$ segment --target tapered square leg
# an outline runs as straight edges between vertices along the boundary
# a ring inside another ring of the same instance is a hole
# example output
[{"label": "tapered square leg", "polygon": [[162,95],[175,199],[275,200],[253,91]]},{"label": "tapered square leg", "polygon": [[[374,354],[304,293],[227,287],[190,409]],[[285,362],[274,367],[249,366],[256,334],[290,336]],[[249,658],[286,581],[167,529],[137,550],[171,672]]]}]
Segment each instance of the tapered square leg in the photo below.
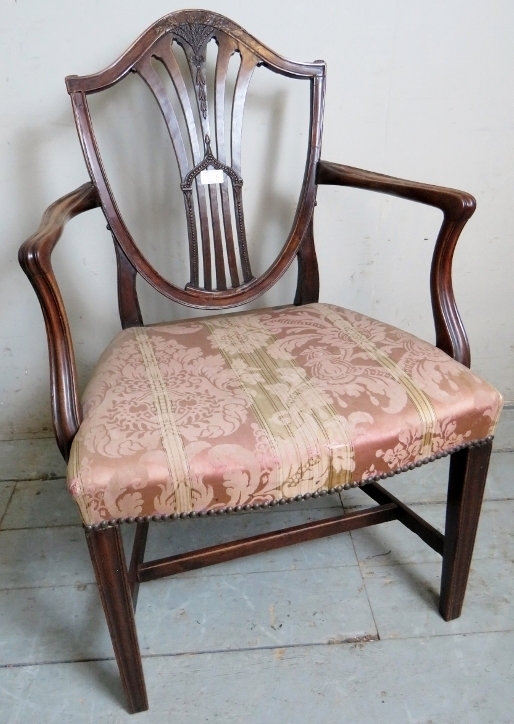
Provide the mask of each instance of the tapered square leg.
[{"label": "tapered square leg", "polygon": [[492,445],[488,443],[481,446],[467,449],[454,453],[451,457],[448,491],[445,537],[439,610],[443,618],[448,621],[458,618],[461,614],[468,578],[479,519]]},{"label": "tapered square leg", "polygon": [[119,527],[115,525],[96,531],[86,530],[86,537],[107,622],[130,713],[148,710],[148,703],[139,646],[135,624],[134,611],[126,564]]}]

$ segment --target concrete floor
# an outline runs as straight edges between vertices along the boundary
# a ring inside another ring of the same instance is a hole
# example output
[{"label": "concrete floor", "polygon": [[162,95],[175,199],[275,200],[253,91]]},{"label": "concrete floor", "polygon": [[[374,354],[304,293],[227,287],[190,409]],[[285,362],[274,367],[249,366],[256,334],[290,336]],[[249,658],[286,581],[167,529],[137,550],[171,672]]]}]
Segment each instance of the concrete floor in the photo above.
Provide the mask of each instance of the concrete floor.
[{"label": "concrete floor", "polygon": [[[66,490],[63,466],[53,440],[0,442],[0,723],[166,722],[274,723],[368,723],[421,724],[514,723],[514,410],[507,410],[499,426],[463,616],[446,624],[436,612],[441,560],[415,536],[396,522],[240,560],[144,585],[140,593],[137,618],[151,711],[131,717],[127,714],[78,514]],[[341,500],[335,496],[274,510],[224,518],[153,525],[148,550],[152,557],[335,514],[333,510],[370,504],[362,491],[351,491]],[[443,526],[447,460],[395,478],[390,489],[435,525]],[[134,529],[123,530],[128,540]]]}]

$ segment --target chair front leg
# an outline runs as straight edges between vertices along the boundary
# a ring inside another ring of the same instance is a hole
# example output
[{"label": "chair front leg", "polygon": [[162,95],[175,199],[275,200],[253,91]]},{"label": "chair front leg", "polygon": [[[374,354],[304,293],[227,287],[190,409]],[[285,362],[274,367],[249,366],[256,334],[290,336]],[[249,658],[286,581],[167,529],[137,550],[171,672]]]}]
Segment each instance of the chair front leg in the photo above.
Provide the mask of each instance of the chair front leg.
[{"label": "chair front leg", "polygon": [[458,618],[461,614],[468,578],[483,497],[492,445],[488,443],[481,446],[466,449],[455,453],[451,456],[446,517],[445,537],[439,610],[445,622]]},{"label": "chair front leg", "polygon": [[86,537],[104,610],[130,713],[148,710],[148,703],[139,646],[135,624],[134,611],[125,558],[119,526],[115,525],[95,531],[86,529]]}]

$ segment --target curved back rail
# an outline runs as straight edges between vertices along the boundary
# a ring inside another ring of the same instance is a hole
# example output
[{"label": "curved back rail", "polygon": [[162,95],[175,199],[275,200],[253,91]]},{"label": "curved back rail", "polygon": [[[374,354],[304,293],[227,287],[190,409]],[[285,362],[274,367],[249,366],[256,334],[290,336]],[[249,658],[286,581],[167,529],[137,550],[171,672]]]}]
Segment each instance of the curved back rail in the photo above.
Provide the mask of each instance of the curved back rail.
[{"label": "curved back rail", "polygon": [[[180,11],[166,16],[152,25],[116,62],[100,73],[84,77],[68,76],[66,81],[86,162],[114,239],[118,263],[118,289],[120,316],[124,327],[142,324],[136,289],[136,278],[138,273],[159,292],[172,300],[188,306],[209,309],[241,305],[263,294],[280,278],[298,254],[299,260],[299,278],[295,304],[317,300],[317,268],[312,236],[312,218],[316,189],[316,169],[320,152],[326,64],[321,61],[298,63],[287,60],[270,50],[229,19],[214,13],[202,11]],[[123,219],[108,181],[94,133],[86,95],[110,88],[128,75],[129,71],[138,74],[149,88],[160,109],[172,143],[178,167],[187,222],[191,278],[183,290],[160,275],[139,250]],[[243,113],[250,80],[256,66],[263,66],[274,72],[295,79],[308,79],[311,85],[310,130],[304,179],[291,230],[278,257],[261,276],[254,278],[249,260],[243,210],[241,156]],[[217,51],[213,92],[214,107],[210,113],[206,66],[207,43],[215,42]],[[233,93],[227,93],[227,78],[230,60],[234,54],[239,54],[240,62]],[[221,172],[222,183],[203,185],[200,181],[201,172],[209,170]],[[159,62],[170,80],[177,99],[173,102],[156,68]],[[181,47],[186,58],[190,76],[181,69],[176,52],[176,45]],[[232,95],[230,123],[224,121],[228,95]],[[177,107],[182,111],[182,119],[177,116]],[[214,120],[214,129],[210,125],[211,116]]]}]

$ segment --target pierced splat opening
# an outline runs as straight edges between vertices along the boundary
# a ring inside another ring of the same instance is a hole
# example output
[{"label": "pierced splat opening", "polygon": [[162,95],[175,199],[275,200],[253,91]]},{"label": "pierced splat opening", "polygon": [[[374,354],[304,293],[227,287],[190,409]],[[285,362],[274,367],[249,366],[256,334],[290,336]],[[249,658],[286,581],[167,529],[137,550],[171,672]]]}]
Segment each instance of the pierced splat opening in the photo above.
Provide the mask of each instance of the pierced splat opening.
[{"label": "pierced splat opening", "polygon": [[[231,180],[233,191],[239,249],[244,281],[248,283],[253,277],[250,268],[246,241],[242,202],[242,192],[243,181],[233,168],[219,161],[213,154],[209,134],[204,138],[205,152],[203,160],[188,173],[181,184],[181,188],[184,194],[193,259],[191,273],[191,281],[188,286],[198,286],[198,267],[196,233],[196,220],[194,214],[192,196],[194,183],[200,175],[200,181],[203,185],[202,174],[209,169],[221,171],[221,180],[216,182],[223,186],[226,182],[225,175]],[[221,234],[220,213],[220,201],[223,209],[224,195],[222,189],[220,198],[215,187],[211,187],[211,183],[208,181],[204,184],[209,186],[209,200],[216,258],[216,273],[218,289],[226,289],[226,284]],[[225,223],[225,247],[229,261],[233,286],[239,286],[231,226]],[[230,235],[226,234],[229,227]],[[207,105],[204,112],[207,113]],[[204,106],[200,105],[201,111]]]},{"label": "pierced splat opening", "polygon": [[[217,57],[215,65],[213,103],[209,99],[207,80],[207,48],[214,35],[214,28],[203,24],[186,23],[174,30],[173,39],[166,35],[135,66],[136,71],[148,85],[160,107],[168,128],[182,177],[181,188],[184,194],[184,203],[188,227],[190,262],[190,280],[187,288],[227,290],[226,265],[229,270],[229,283],[234,289],[253,279],[248,255],[243,212],[241,165],[242,124],[245,99],[251,77],[259,59],[252,53],[239,48],[233,38],[221,33],[216,35]],[[237,51],[241,60],[233,93],[230,130],[230,157],[227,164],[225,129],[226,83],[230,59]],[[169,75],[181,106],[188,138],[185,143],[178,118],[170,98],[152,63],[153,57],[161,62]],[[219,190],[209,185],[204,189],[198,176],[209,154],[210,164],[224,171],[224,178]],[[211,149],[210,106],[214,106],[214,131],[217,157]],[[176,50],[177,44],[181,48],[187,61],[190,79],[181,67]],[[188,145],[191,152],[194,166],[188,170]],[[201,279],[199,259],[200,253],[203,274]]]},{"label": "pierced splat opening", "polygon": [[[323,63],[303,64],[287,61],[263,46],[235,24],[217,15],[200,11],[184,11],[168,16],[151,27],[117,62],[101,73],[83,78],[69,78],[67,82],[74,106],[77,124],[92,177],[97,185],[115,240],[136,272],[167,297],[190,306],[212,308],[242,304],[265,292],[282,275],[296,255],[303,237],[307,232],[314,204],[315,186],[315,167],[319,154],[324,68]],[[189,281],[182,290],[164,279],[141,253],[122,218],[101,162],[88,111],[86,95],[115,85],[131,71],[143,80],[156,102],[171,140],[177,164],[188,238],[189,264]],[[250,261],[243,205],[242,138],[244,108],[251,79],[258,65],[290,78],[310,80],[311,89],[310,111],[311,123],[307,140],[307,159],[302,187],[291,229],[279,255],[263,273],[254,273]],[[202,183],[201,172],[210,168],[222,172],[221,183]],[[238,69],[233,80],[228,77],[235,63]]]}]

